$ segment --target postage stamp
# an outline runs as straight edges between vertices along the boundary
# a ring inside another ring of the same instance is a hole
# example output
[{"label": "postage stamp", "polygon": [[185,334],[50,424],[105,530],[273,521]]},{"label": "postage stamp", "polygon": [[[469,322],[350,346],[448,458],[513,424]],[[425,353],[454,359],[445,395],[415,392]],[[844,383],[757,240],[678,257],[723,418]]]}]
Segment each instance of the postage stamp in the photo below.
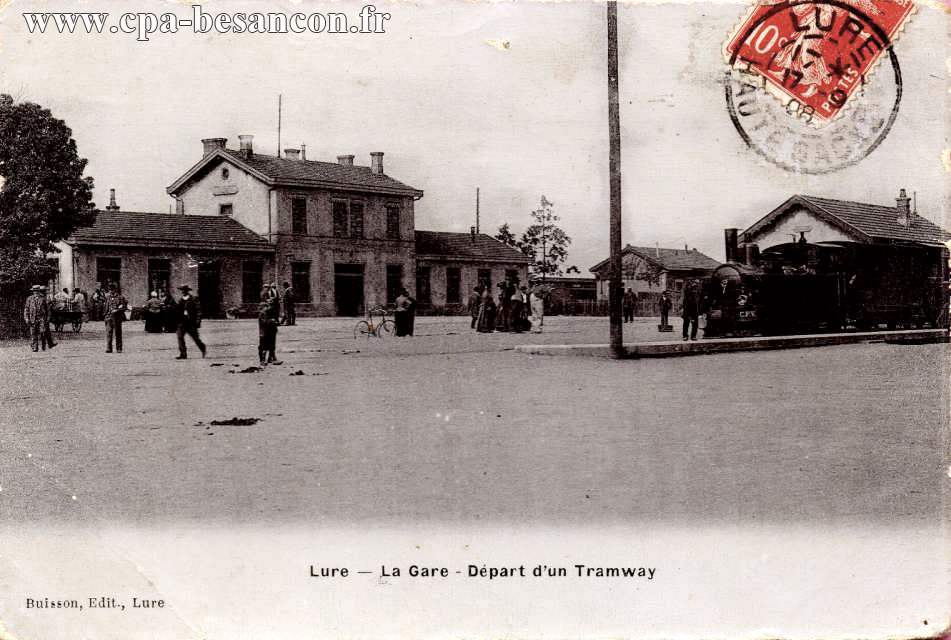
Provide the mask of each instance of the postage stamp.
[{"label": "postage stamp", "polygon": [[[915,9],[908,0],[800,0],[793,2],[763,2],[756,4],[727,40],[724,51],[728,64],[725,83],[727,109],[736,129],[748,147],[768,161],[790,172],[809,174],[831,173],[859,163],[883,142],[898,115],[903,89],[900,66],[892,44]],[[892,72],[874,71],[883,58],[887,59]]]},{"label": "postage stamp", "polygon": [[835,118],[875,67],[914,10],[914,5],[908,0],[868,0],[773,2],[768,0],[754,5],[727,42],[726,51],[731,67],[737,66],[761,76],[768,90],[782,99],[794,102],[811,124],[821,125]]}]

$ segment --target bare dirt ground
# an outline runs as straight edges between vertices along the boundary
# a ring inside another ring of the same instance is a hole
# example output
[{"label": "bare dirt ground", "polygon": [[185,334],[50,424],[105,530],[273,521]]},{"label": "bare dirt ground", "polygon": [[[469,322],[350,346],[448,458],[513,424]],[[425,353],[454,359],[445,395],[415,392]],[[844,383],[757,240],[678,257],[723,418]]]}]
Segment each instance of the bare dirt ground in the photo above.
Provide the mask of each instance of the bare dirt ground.
[{"label": "bare dirt ground", "polygon": [[[941,491],[947,460],[946,345],[901,346],[878,344],[642,361],[522,355],[509,350],[514,344],[605,342],[606,318],[548,318],[544,335],[473,334],[466,318],[419,318],[415,338],[353,339],[351,319],[306,319],[278,334],[279,366],[241,374],[256,363],[257,328],[253,321],[206,322],[202,328],[210,357],[176,361],[175,336],[144,334],[139,323],[126,323],[126,353],[105,355],[101,324],[87,326],[80,335],[65,335],[56,350],[35,354],[21,341],[0,343],[0,521],[8,523],[314,522],[573,523],[696,522],[727,523],[932,523],[944,516]],[[655,331],[656,318],[628,325],[626,340],[670,339]]]}]

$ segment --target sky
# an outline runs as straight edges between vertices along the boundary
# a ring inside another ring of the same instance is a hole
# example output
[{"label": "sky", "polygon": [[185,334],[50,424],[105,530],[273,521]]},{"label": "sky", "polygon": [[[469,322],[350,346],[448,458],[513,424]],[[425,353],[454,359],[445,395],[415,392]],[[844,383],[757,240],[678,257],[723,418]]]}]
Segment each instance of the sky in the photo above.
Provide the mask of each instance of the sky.
[{"label": "sky", "polygon": [[[172,201],[164,189],[201,158],[201,137],[226,137],[236,147],[238,134],[253,134],[256,152],[273,154],[277,147],[277,95],[283,95],[282,148],[307,144],[307,158],[332,161],[340,154],[355,154],[357,164],[369,164],[370,151],[384,151],[386,173],[425,192],[416,209],[416,229],[467,231],[475,222],[475,189],[481,189],[481,231],[492,233],[505,221],[520,233],[544,193],[573,241],[567,259],[584,273],[608,253],[608,146],[605,8],[594,2],[376,2],[378,10],[391,12],[385,34],[156,34],[146,43],[124,34],[28,34],[23,11],[174,12],[187,17],[190,2],[86,0],[70,3],[15,0],[0,11],[0,91],[47,106],[69,125],[96,184],[95,203],[105,207],[112,186],[122,209],[167,212]],[[619,13],[624,243],[695,248],[721,260],[723,227],[746,227],[796,192],[892,205],[900,187],[917,194],[920,213],[940,223],[951,209],[942,151],[948,147],[948,16],[921,5],[894,45],[902,68],[905,93],[897,122],[882,145],[859,165],[823,176],[804,176],[775,167],[746,148],[730,121],[724,102],[722,45],[746,11],[744,3],[623,4]],[[203,11],[359,11],[362,3],[228,1],[203,3]]]}]

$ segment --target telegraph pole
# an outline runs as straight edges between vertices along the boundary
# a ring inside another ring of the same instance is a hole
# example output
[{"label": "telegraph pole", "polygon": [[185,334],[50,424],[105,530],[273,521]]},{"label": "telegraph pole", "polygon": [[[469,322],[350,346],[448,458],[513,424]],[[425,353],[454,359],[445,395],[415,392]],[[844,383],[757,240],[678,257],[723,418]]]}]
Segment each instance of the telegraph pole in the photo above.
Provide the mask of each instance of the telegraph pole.
[{"label": "telegraph pole", "polygon": [[607,57],[609,124],[610,219],[610,270],[609,293],[610,343],[612,357],[619,358],[624,357],[621,299],[622,284],[621,273],[622,264],[621,255],[621,155],[619,101],[617,20],[617,0],[608,0],[607,5]]}]

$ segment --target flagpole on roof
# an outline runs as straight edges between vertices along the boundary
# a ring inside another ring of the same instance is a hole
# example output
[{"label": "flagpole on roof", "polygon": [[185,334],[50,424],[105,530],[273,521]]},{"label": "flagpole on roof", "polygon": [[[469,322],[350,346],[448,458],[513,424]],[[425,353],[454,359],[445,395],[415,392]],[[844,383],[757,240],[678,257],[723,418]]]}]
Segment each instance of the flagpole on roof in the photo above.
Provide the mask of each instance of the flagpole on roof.
[{"label": "flagpole on roof", "polygon": [[278,111],[277,134],[277,152],[276,154],[277,158],[281,158],[281,135],[282,113],[282,94],[278,94]]}]

